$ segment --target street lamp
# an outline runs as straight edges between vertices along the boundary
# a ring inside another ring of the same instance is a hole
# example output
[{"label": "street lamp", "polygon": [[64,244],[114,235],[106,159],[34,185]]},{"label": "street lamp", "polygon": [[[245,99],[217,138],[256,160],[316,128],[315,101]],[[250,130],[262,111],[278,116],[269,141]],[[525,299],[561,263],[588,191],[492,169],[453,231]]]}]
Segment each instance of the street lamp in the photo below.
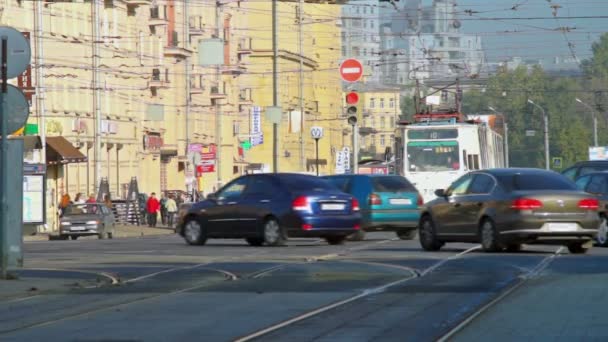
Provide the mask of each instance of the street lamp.
[{"label": "street lamp", "polygon": [[543,114],[544,124],[544,133],[545,155],[545,159],[546,169],[549,170],[550,168],[550,164],[549,157],[550,153],[549,148],[549,126],[548,117],[544,109],[540,106],[534,103],[532,100],[528,99],[527,102],[533,105],[541,110]]},{"label": "street lamp", "polygon": [[508,125],[505,118],[503,114],[497,112],[492,106],[488,106],[488,109],[495,113],[495,115],[500,116],[502,119],[503,128],[504,132],[504,153],[505,165],[508,169],[509,165],[509,154],[508,133]]},{"label": "street lamp", "polygon": [[589,105],[585,103],[578,98],[576,98],[576,101],[580,103],[586,107],[591,111],[593,117],[593,121],[594,141],[594,146],[598,146],[598,142],[597,123],[597,115],[594,109]]}]

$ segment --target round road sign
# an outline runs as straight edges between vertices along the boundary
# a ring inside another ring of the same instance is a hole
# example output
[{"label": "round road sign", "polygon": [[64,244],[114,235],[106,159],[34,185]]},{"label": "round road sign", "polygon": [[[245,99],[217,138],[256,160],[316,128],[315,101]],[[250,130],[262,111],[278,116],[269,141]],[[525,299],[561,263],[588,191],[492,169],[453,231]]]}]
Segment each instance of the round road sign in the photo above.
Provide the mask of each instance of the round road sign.
[{"label": "round road sign", "polygon": [[23,73],[27,68],[30,63],[31,55],[31,51],[30,46],[23,34],[12,27],[4,26],[0,26],[0,37],[6,37],[8,49],[7,54],[7,79],[15,78]]},{"label": "round road sign", "polygon": [[315,127],[311,127],[311,130],[310,130],[312,138],[315,139],[319,139],[323,137],[323,127],[313,126]]},{"label": "round road sign", "polygon": [[7,131],[10,134],[22,128],[26,124],[29,114],[29,105],[25,96],[21,90],[14,86],[9,84],[7,90],[2,108],[3,115],[7,115]]},{"label": "round road sign", "polygon": [[343,80],[347,82],[356,82],[362,78],[363,72],[363,67],[360,61],[353,59],[347,59],[342,62],[340,69],[340,74]]}]

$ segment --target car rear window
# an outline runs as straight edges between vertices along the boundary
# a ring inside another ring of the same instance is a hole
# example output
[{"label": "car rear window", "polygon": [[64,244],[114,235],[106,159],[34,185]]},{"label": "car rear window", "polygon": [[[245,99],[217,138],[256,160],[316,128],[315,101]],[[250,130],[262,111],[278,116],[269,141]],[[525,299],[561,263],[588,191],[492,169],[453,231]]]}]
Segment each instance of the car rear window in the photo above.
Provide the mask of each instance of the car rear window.
[{"label": "car rear window", "polygon": [[537,174],[524,174],[502,175],[497,176],[498,180],[504,188],[511,191],[524,190],[524,191],[531,190],[576,190],[576,187],[574,183],[562,175],[549,173],[539,173]]},{"label": "car rear window", "polygon": [[386,177],[372,177],[372,183],[373,191],[378,192],[396,192],[400,191],[415,192],[417,191],[413,185],[403,177],[397,176],[390,176]]},{"label": "car rear window", "polygon": [[291,176],[286,176],[281,178],[282,183],[286,185],[290,191],[314,191],[335,190],[339,189],[328,181],[320,178],[313,177]]}]

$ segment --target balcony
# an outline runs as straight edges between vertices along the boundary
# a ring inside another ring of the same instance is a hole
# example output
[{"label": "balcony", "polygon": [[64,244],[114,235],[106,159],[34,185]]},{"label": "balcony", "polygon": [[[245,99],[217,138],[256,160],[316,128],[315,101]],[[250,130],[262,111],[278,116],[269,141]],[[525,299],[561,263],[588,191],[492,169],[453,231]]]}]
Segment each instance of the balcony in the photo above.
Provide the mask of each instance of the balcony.
[{"label": "balcony", "polygon": [[213,99],[225,99],[227,96],[224,90],[217,86],[212,86],[210,89],[210,98]]},{"label": "balcony", "polygon": [[152,88],[166,88],[167,86],[166,82],[162,81],[160,69],[156,68],[152,70],[152,76],[149,82],[149,87]]},{"label": "balcony", "polygon": [[190,90],[190,94],[194,95],[197,94],[203,94],[205,89],[203,87],[195,86],[191,86]]},{"label": "balcony", "polygon": [[230,75],[237,76],[242,74],[246,72],[248,70],[244,67],[239,65],[227,65],[222,68],[222,74],[226,75]]},{"label": "balcony", "polygon": [[189,19],[189,35],[192,36],[202,36],[204,33],[202,16],[191,16]]},{"label": "balcony", "polygon": [[172,57],[185,58],[192,56],[192,51],[183,47],[179,47],[179,34],[175,31],[170,32],[168,46],[165,47],[164,51],[164,55],[168,57]]},{"label": "balcony", "polygon": [[152,1],[150,0],[121,0],[128,6],[134,6],[147,5],[151,4]]},{"label": "balcony", "polygon": [[241,38],[238,43],[237,54],[239,55],[243,55],[250,54],[253,52],[252,45],[252,39],[250,38]]},{"label": "balcony", "polygon": [[168,20],[166,18],[162,17],[160,11],[158,7],[153,7],[155,8],[150,8],[150,13],[149,26],[163,26],[168,24]]}]

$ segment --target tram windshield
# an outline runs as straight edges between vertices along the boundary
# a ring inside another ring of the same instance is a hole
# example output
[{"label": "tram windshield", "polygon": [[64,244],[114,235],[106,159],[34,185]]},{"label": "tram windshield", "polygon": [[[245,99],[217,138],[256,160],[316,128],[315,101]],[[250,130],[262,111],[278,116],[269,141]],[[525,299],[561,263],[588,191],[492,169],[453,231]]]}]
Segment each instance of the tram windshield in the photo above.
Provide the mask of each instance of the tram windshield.
[{"label": "tram windshield", "polygon": [[460,169],[458,141],[410,141],[407,146],[408,171],[413,172],[453,171]]}]

